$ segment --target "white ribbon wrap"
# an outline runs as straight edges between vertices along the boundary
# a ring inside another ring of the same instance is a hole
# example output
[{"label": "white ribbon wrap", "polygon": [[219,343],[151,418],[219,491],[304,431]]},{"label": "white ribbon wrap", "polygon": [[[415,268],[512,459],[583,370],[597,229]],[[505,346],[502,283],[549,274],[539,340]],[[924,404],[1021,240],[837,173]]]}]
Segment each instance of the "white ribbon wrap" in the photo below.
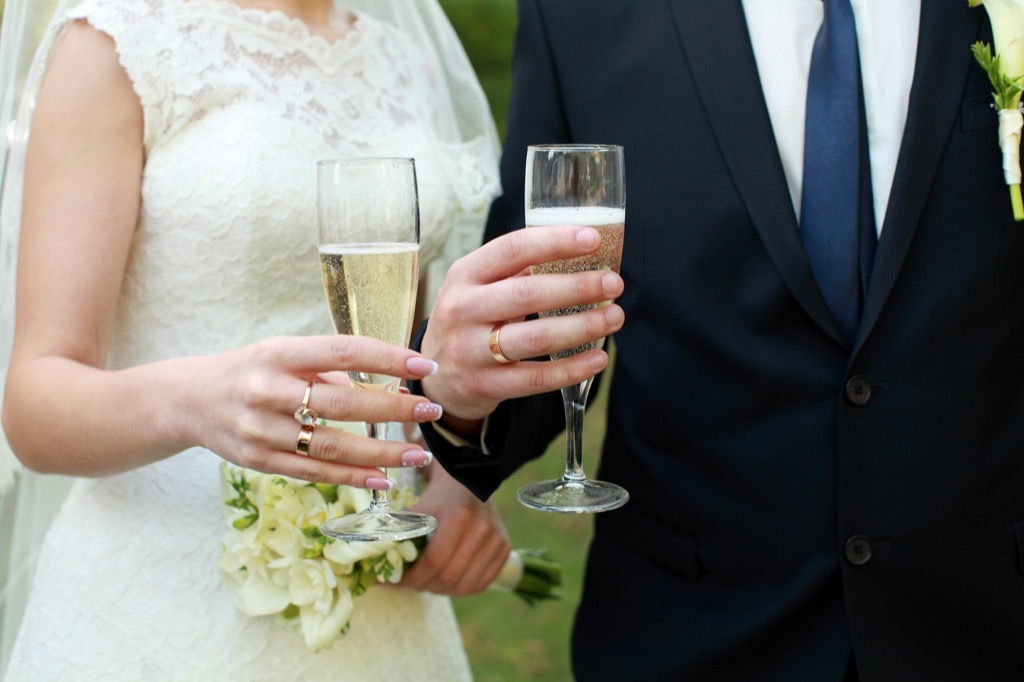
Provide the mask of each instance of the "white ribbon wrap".
[{"label": "white ribbon wrap", "polygon": [[523,562],[521,556],[513,549],[509,554],[504,566],[489,587],[495,590],[507,592],[513,591],[519,584],[523,576],[524,568]]},{"label": "white ribbon wrap", "polygon": [[1002,151],[1004,177],[1007,185],[1019,185],[1022,178],[1020,160],[1021,131],[1024,126],[1024,116],[1019,109],[1000,109],[998,113],[999,119],[999,129],[998,134],[1000,147]]}]

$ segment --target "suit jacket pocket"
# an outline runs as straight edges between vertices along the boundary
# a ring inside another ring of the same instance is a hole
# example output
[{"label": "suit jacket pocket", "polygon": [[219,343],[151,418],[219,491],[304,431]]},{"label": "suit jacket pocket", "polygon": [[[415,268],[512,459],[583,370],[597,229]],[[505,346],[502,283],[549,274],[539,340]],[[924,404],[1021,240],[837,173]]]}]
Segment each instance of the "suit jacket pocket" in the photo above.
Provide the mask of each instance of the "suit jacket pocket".
[{"label": "suit jacket pocket", "polygon": [[966,97],[962,102],[960,112],[961,132],[970,132],[998,127],[998,116],[994,107],[991,93],[981,96]]}]

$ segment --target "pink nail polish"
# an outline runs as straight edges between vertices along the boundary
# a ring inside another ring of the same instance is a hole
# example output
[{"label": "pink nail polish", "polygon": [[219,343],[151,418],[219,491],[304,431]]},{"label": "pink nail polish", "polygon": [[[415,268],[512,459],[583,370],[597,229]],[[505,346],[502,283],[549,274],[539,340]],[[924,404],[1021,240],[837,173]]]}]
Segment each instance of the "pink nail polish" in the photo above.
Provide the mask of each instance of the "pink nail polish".
[{"label": "pink nail polish", "polygon": [[414,419],[419,422],[435,421],[441,418],[444,409],[439,405],[435,403],[424,401],[414,406],[413,411]]},{"label": "pink nail polish", "polygon": [[393,483],[388,478],[371,477],[365,480],[365,487],[374,490],[381,490],[379,491],[389,490],[393,487]]},{"label": "pink nail polish", "polygon": [[422,450],[410,450],[402,454],[402,462],[403,466],[410,467],[422,468],[428,465],[433,459],[432,453]]},{"label": "pink nail polish", "polygon": [[418,357],[414,357],[407,360],[407,370],[412,374],[425,377],[435,373],[438,368],[437,363],[426,358]]}]

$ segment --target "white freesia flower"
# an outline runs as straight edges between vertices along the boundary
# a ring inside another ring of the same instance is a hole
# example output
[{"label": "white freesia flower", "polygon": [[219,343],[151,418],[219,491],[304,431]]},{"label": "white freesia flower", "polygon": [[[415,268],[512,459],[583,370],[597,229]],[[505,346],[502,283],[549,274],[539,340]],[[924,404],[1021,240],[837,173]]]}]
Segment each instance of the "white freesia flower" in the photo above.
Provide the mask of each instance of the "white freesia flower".
[{"label": "white freesia flower", "polygon": [[247,614],[256,616],[278,614],[285,610],[288,606],[290,597],[288,587],[278,584],[273,578],[274,574],[264,571],[247,570],[224,574],[231,577],[226,581],[236,606],[242,611]]},{"label": "white freesia flower", "polygon": [[326,538],[318,530],[326,519],[364,509],[369,503],[370,492],[341,486],[327,486],[246,470],[225,463],[223,467],[225,496],[232,511],[229,515],[230,527],[223,541],[224,550],[218,568],[238,608],[246,614],[255,616],[279,614],[297,618],[307,644],[314,650],[325,648],[341,635],[351,616],[354,596],[376,582],[398,582],[405,563],[415,561],[419,553],[413,542],[344,542]]},{"label": "white freesia flower", "polygon": [[310,606],[300,607],[299,617],[304,638],[306,644],[312,651],[319,651],[331,646],[348,624],[354,609],[354,601],[351,591],[343,588],[336,590],[337,598],[331,608],[325,614]]},{"label": "white freesia flower", "polygon": [[373,558],[382,555],[392,543],[387,541],[369,541],[365,542],[332,542],[323,548],[323,555],[332,562],[343,567],[350,567],[360,561]]},{"label": "white freesia flower", "polygon": [[310,606],[318,612],[325,614],[329,612],[334,600],[334,593],[338,583],[337,578],[328,561],[307,559],[292,564],[288,572],[288,594],[291,603],[299,607]]},{"label": "white freesia flower", "polygon": [[[250,616],[280,616],[298,622],[307,646],[315,652],[328,647],[346,630],[354,608],[354,598],[378,582],[400,582],[404,569],[418,558],[419,549],[414,541],[341,542],[322,535],[318,528],[327,519],[365,509],[369,503],[370,491],[339,486],[316,484],[242,469],[226,463],[222,465],[223,492],[228,510],[228,528],[223,540],[223,553],[218,564],[220,574],[238,609]],[[506,586],[528,601],[557,598],[561,568],[541,553],[527,555],[528,570],[519,554],[513,553],[509,561],[515,569],[501,573]],[[416,494],[409,488],[397,491],[396,497],[403,506],[415,504]]]}]

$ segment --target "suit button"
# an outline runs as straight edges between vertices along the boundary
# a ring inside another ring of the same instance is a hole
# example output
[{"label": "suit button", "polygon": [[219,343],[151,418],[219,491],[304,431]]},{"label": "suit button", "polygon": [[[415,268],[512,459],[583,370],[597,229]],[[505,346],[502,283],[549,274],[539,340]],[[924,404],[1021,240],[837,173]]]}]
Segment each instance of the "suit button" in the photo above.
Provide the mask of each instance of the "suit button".
[{"label": "suit button", "polygon": [[871,395],[871,383],[865,378],[858,375],[850,378],[845,387],[846,398],[853,404],[859,406],[865,405],[869,402]]},{"label": "suit button", "polygon": [[849,538],[845,544],[844,551],[844,555],[846,559],[850,564],[858,566],[866,564],[871,559],[872,553],[872,544],[870,539],[863,535],[854,535]]}]

